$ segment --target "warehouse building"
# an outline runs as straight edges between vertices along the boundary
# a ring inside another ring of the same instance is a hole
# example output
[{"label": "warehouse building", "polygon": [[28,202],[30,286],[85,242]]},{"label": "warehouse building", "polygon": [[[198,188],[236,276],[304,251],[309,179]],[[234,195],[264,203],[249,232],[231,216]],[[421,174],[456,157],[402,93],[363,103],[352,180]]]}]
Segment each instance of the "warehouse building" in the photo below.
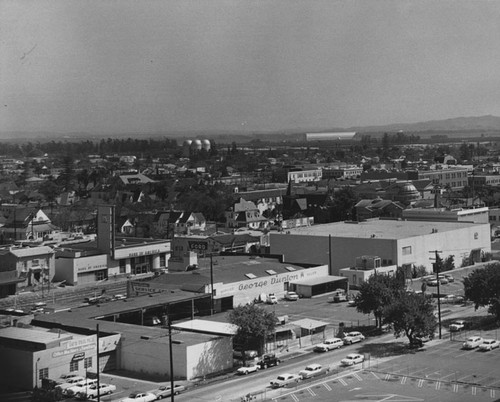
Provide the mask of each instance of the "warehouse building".
[{"label": "warehouse building", "polygon": [[469,263],[480,261],[484,254],[491,252],[490,227],[489,223],[412,221],[371,219],[363,222],[339,222],[292,229],[282,232],[273,232],[269,233],[270,249],[271,254],[282,254],[285,261],[297,264],[328,264],[330,275],[339,275],[340,269],[352,266],[356,258],[365,255],[380,256],[382,266],[396,265],[404,268],[423,265],[428,272],[432,272],[431,251],[440,250],[440,256],[445,259],[452,254],[457,264],[466,259]]}]

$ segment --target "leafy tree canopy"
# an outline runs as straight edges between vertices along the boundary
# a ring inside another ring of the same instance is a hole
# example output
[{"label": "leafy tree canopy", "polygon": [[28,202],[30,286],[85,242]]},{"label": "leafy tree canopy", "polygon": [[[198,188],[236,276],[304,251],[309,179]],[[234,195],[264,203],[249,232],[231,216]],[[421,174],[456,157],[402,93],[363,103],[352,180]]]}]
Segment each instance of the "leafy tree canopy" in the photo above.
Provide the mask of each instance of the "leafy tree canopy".
[{"label": "leafy tree canopy", "polygon": [[376,320],[377,326],[381,326],[385,306],[392,303],[399,291],[404,290],[404,283],[399,276],[392,276],[380,274],[374,274],[365,281],[360,286],[359,292],[355,299],[357,311],[366,314],[373,313]]},{"label": "leafy tree canopy", "polygon": [[488,306],[488,312],[496,316],[497,321],[500,321],[500,264],[496,263],[492,263],[485,266],[484,268],[476,269],[466,277],[463,280],[465,298],[473,302],[476,310],[480,307]]},{"label": "leafy tree canopy", "polygon": [[231,323],[238,326],[238,330],[235,336],[235,344],[239,345],[244,350],[248,350],[253,347],[262,352],[264,343],[267,336],[273,333],[276,325],[276,317],[274,312],[270,312],[259,306],[254,304],[247,304],[249,305],[239,306],[230,311],[228,318]]},{"label": "leafy tree canopy", "polygon": [[437,320],[434,314],[434,306],[432,302],[432,298],[423,294],[410,293],[405,291],[400,291],[397,297],[383,309],[384,323],[392,325],[395,337],[406,336],[412,345],[414,342],[415,338],[427,336],[433,337],[437,324]]}]

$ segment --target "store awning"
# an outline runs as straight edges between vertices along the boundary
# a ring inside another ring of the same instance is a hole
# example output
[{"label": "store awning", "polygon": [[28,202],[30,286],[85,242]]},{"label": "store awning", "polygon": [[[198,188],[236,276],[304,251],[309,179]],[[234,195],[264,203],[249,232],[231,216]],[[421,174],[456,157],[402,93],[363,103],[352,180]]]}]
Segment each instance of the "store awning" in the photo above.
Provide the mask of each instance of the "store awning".
[{"label": "store awning", "polygon": [[311,330],[324,327],[328,325],[328,324],[329,323],[320,321],[307,318],[296,321],[291,322],[288,324],[293,325],[307,330]]}]

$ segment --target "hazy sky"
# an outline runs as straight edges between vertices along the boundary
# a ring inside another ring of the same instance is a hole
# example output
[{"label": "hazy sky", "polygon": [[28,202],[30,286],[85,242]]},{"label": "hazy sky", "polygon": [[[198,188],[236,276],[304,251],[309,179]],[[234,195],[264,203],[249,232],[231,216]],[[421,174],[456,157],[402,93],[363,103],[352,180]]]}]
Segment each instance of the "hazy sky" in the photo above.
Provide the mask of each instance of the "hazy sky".
[{"label": "hazy sky", "polygon": [[414,122],[463,116],[500,115],[500,1],[376,0],[243,0],[133,0],[0,0],[0,92],[1,102],[0,131],[113,132],[142,132],[180,130],[267,130],[327,128]]}]

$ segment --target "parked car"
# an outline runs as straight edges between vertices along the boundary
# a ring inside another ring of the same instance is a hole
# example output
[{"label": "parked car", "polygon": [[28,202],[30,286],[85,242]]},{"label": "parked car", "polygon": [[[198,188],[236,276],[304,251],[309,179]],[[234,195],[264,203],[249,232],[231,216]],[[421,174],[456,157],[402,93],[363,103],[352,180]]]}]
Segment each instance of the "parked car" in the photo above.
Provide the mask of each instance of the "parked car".
[{"label": "parked car", "polygon": [[457,320],[450,324],[449,329],[452,332],[456,332],[465,329],[466,325],[466,321],[462,320]]},{"label": "parked car", "polygon": [[291,384],[297,383],[301,380],[300,376],[296,374],[285,373],[280,375],[276,378],[277,379],[271,381],[270,383],[273,388],[277,388],[284,387]]},{"label": "parked car", "polygon": [[311,377],[317,376],[324,373],[328,371],[328,369],[323,369],[322,365],[318,364],[311,364],[307,366],[306,365],[305,369],[300,371],[299,374],[302,379],[313,378]]},{"label": "parked car", "polygon": [[233,353],[233,357],[237,359],[243,359],[243,355],[244,353],[245,360],[253,359],[257,357],[258,356],[258,352],[255,350],[247,350],[243,352],[244,351],[238,350],[234,350]]},{"label": "parked car", "polygon": [[347,345],[363,341],[365,338],[365,336],[359,332],[357,331],[353,331],[345,334],[345,336],[343,339],[344,345]]},{"label": "parked car", "polygon": [[266,354],[262,356],[262,357],[257,363],[260,369],[266,369],[269,367],[276,366],[280,364],[280,359],[274,354]]},{"label": "parked car", "polygon": [[480,345],[483,341],[483,338],[479,336],[472,336],[468,338],[467,339],[463,344],[463,348],[466,349],[474,349],[480,346]]},{"label": "parked car", "polygon": [[432,280],[427,280],[426,282],[427,286],[438,286],[438,281],[435,279],[430,279]]},{"label": "parked car", "polygon": [[323,343],[316,345],[313,350],[316,352],[326,352],[335,349],[341,348],[344,344],[343,340],[339,338],[329,338],[331,339],[326,339]]},{"label": "parked car", "polygon": [[[155,396],[156,394],[156,399],[159,400],[172,395],[171,388],[170,384],[165,386],[160,386],[157,390],[152,392]],[[186,389],[184,385],[176,384],[174,384],[174,395],[177,395],[182,392]]]},{"label": "parked car", "polygon": [[63,380],[65,381],[61,383],[57,385],[55,387],[63,392],[68,388],[69,388],[78,383],[85,380],[85,378],[81,376],[78,376],[70,378]]},{"label": "parked car", "polygon": [[90,399],[97,398],[99,389],[99,396],[109,395],[116,391],[116,386],[112,384],[100,384],[98,389],[97,384],[95,384],[88,387],[85,392],[80,392],[76,394],[76,398],[80,400]]},{"label": "parked car", "polygon": [[346,292],[344,289],[336,289],[332,294],[332,295],[328,297],[327,301],[330,303],[334,303],[347,301],[348,300]]},{"label": "parked car", "polygon": [[353,366],[351,365],[362,363],[364,360],[364,356],[360,354],[354,353],[347,355],[346,358],[345,358],[341,360],[341,364],[344,366]]},{"label": "parked car", "polygon": [[150,392],[134,391],[127,397],[120,400],[120,402],[151,402],[156,400],[156,395]]},{"label": "parked car", "polygon": [[80,377],[80,381],[81,380],[85,379],[77,373],[65,373],[67,374],[63,374],[60,376],[58,381],[62,382],[66,382],[70,379],[72,379],[76,377]]},{"label": "parked car", "polygon": [[257,363],[251,362],[253,363],[249,363],[244,366],[237,369],[236,374],[241,375],[246,375],[253,372],[257,372],[260,368],[260,367]]},{"label": "parked car", "polygon": [[454,282],[454,277],[450,274],[445,274],[445,277],[448,281],[450,283]]},{"label": "parked car", "polygon": [[292,291],[287,291],[285,294],[285,299],[291,301],[295,301],[299,300],[299,296],[296,292]]},{"label": "parked car", "polygon": [[479,349],[485,351],[490,351],[496,348],[498,348],[500,347],[500,343],[498,340],[494,339],[484,339],[482,343],[479,345]]},{"label": "parked car", "polygon": [[62,391],[63,395],[68,396],[74,396],[78,394],[79,393],[86,393],[89,387],[93,385],[97,384],[97,379],[90,379],[88,378],[82,381],[81,381],[74,384],[70,387],[66,388]]},{"label": "parked car", "polygon": [[277,299],[276,295],[272,294],[270,294],[267,296],[266,303],[269,304],[276,304],[278,303],[278,299]]}]

